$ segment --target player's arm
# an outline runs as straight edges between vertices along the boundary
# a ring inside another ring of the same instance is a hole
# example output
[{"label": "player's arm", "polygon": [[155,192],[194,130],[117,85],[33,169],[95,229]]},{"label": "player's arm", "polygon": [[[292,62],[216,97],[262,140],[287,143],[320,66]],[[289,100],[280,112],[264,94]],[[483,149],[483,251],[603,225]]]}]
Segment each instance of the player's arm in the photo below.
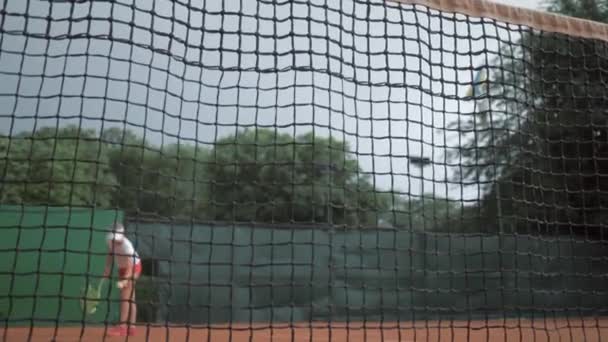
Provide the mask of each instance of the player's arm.
[{"label": "player's arm", "polygon": [[133,273],[134,264],[131,258],[128,259],[128,264],[121,280],[131,280]]},{"label": "player's arm", "polygon": [[132,281],[133,272],[134,264],[132,260],[129,260],[126,269],[125,273],[121,276],[119,281],[117,283],[118,288],[122,288],[126,286],[128,283]]},{"label": "player's arm", "polygon": [[106,257],[105,267],[104,272],[104,278],[106,278],[110,276],[111,269],[113,258],[113,257],[110,252],[109,252]]}]

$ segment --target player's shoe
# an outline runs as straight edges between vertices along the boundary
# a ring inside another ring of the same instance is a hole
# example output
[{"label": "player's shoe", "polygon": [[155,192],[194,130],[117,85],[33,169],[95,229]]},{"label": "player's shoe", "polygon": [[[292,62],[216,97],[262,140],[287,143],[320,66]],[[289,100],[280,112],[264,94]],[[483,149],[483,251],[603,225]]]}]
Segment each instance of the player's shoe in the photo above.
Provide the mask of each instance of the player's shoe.
[{"label": "player's shoe", "polygon": [[136,334],[136,328],[134,327],[128,327],[124,325],[122,325],[109,329],[108,332],[108,336],[121,336],[119,337],[128,336],[135,336]]}]

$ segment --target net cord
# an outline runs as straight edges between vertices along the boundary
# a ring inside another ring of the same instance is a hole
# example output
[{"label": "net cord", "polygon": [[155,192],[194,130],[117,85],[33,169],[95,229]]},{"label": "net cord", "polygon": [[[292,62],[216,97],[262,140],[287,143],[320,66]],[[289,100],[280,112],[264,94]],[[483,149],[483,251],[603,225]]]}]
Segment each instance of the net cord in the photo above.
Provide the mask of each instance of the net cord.
[{"label": "net cord", "polygon": [[474,17],[483,18],[484,20],[491,19],[504,22],[510,25],[522,25],[538,30],[563,34],[583,38],[587,38],[608,41],[608,25],[603,23],[546,12],[496,3],[491,1],[483,0],[387,0],[387,2],[394,2],[409,5],[418,5],[445,12],[457,13]]}]

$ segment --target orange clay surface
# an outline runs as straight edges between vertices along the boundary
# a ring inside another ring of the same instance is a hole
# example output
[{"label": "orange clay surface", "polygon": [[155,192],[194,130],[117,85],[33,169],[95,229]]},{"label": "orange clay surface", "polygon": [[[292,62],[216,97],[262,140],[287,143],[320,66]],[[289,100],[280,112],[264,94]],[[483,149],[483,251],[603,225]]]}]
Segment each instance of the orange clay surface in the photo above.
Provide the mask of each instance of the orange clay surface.
[{"label": "orange clay surface", "polygon": [[276,324],[271,327],[267,324],[251,325],[217,325],[204,327],[176,325],[164,326],[154,325],[146,326],[142,325],[138,326],[138,334],[134,337],[105,337],[105,328],[96,326],[76,327],[36,327],[32,329],[24,327],[0,329],[0,340],[10,342],[32,341],[41,342],[110,341],[210,341],[214,342],[233,341],[263,342],[274,341],[355,342],[362,341],[379,342],[434,341],[432,342],[453,341],[473,342],[480,341],[533,341],[537,342],[550,341],[608,341],[608,319],[579,318],[570,320],[563,319],[511,320],[419,322],[415,324],[404,322],[398,323],[331,323],[313,323]]}]

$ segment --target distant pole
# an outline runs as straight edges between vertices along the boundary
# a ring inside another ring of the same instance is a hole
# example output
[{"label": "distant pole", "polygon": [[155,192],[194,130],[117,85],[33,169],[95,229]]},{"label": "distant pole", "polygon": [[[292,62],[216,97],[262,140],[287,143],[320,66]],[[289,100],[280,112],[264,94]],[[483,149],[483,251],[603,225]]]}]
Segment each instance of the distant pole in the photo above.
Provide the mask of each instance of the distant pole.
[{"label": "distant pole", "polygon": [[[331,204],[331,178],[328,185],[328,190],[326,196],[326,209],[327,213],[326,213],[328,224],[333,225],[333,210]],[[333,163],[331,164],[321,164],[317,165],[317,170],[323,174],[332,175],[339,170]]]},{"label": "distant pole", "polygon": [[[482,112],[488,111],[490,119],[492,121],[491,100],[489,96],[489,87],[490,89],[488,70],[481,68],[474,77],[473,82],[466,95],[472,98],[474,106],[474,115],[486,115]],[[502,204],[498,169],[495,164],[494,171],[494,183],[496,187],[495,194],[496,194],[497,218],[500,233],[504,233],[502,219]],[[496,146],[493,140],[492,142],[492,146]],[[494,158],[496,162],[498,158]]]},{"label": "distant pole", "polygon": [[425,167],[431,164],[431,160],[429,158],[420,156],[406,156],[407,160],[408,158],[409,163],[415,165],[419,167],[420,172],[419,174],[421,179],[420,180],[421,183],[420,188],[420,196],[422,197],[424,194],[424,167]]},{"label": "distant pole", "polygon": [[500,183],[499,181],[497,176],[495,181],[496,187],[496,191],[497,211],[499,230],[500,234],[504,233],[502,217],[502,204],[500,188]]},{"label": "distant pole", "polygon": [[328,219],[328,223],[331,225],[333,225],[333,210],[331,204],[331,187],[327,193],[327,210],[328,214],[327,215]]},{"label": "distant pole", "polygon": [[[500,181],[499,170],[496,164],[498,161],[498,156],[495,150],[494,156],[494,183],[496,188],[495,191],[495,197],[497,209],[497,221],[500,234],[504,233],[502,215],[502,203],[501,196]],[[491,111],[491,102],[488,96],[485,98],[480,100],[481,104],[480,109],[486,111]],[[475,111],[477,111],[478,101],[475,101]],[[491,141],[492,145],[495,149],[496,145],[494,141]],[[492,134],[492,139],[494,138],[494,134]]]}]

